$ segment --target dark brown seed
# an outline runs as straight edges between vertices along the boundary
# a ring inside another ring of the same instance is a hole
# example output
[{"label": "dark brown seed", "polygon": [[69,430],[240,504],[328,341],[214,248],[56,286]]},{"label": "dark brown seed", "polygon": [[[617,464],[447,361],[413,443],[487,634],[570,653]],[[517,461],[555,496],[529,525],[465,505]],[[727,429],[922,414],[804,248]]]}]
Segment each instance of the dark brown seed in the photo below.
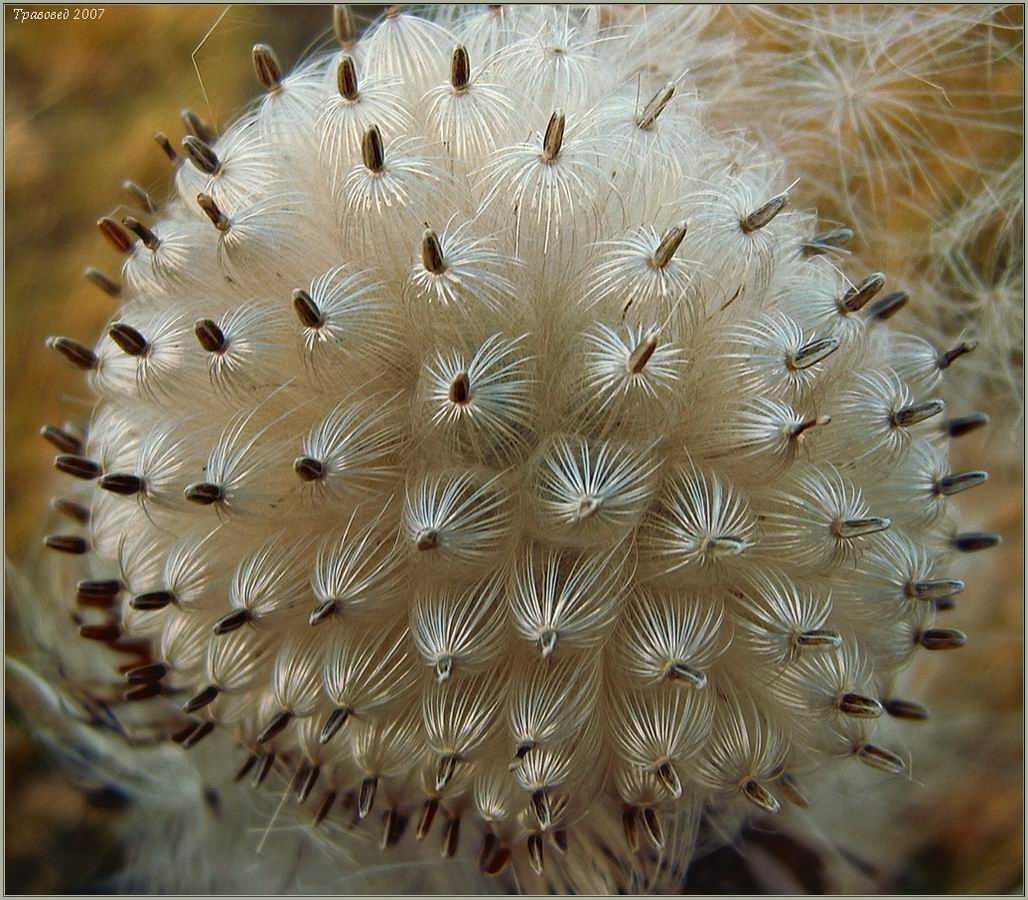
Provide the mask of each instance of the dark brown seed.
[{"label": "dark brown seed", "polygon": [[937,611],[948,611],[953,609],[956,607],[956,603],[955,599],[951,597],[941,598],[934,601],[934,606]]},{"label": "dark brown seed", "polygon": [[407,826],[408,818],[402,815],[395,809],[391,809],[383,813],[383,829],[380,841],[380,849],[385,850],[395,845],[400,839]]},{"label": "dark brown seed", "polygon": [[213,630],[216,635],[222,635],[234,631],[248,622],[251,618],[251,614],[249,610],[243,609],[237,609],[220,618],[214,626]]},{"label": "dark brown seed", "polygon": [[86,554],[89,550],[89,545],[85,538],[71,535],[49,535],[44,538],[44,544],[51,549],[61,552],[72,554]]},{"label": "dark brown seed", "polygon": [[182,141],[182,146],[187,156],[196,168],[205,173],[211,175],[217,174],[221,169],[221,161],[209,144],[197,136],[191,134],[184,137]]},{"label": "dark brown seed", "polygon": [[882,705],[875,699],[854,693],[845,693],[838,698],[836,704],[839,711],[846,715],[858,718],[877,718],[881,716],[883,711]]},{"label": "dark brown seed", "polygon": [[857,312],[873,299],[885,284],[885,273],[877,272],[871,274],[858,285],[851,288],[846,292],[841,301],[841,306],[846,313],[852,313]]},{"label": "dark brown seed", "polygon": [[663,849],[664,843],[663,831],[658,814],[652,807],[645,807],[642,811],[642,818],[644,827],[651,842],[658,849]]},{"label": "dark brown seed", "polygon": [[384,168],[384,148],[381,133],[378,127],[373,125],[363,135],[361,147],[363,165],[372,173],[381,173]]},{"label": "dark brown seed", "polygon": [[109,337],[127,354],[134,356],[143,356],[149,349],[149,344],[140,332],[131,326],[121,322],[112,324],[108,330]]},{"label": "dark brown seed", "polygon": [[328,791],[324,796],[319,804],[313,820],[313,825],[316,826],[322,822],[327,816],[331,809],[336,799],[337,795],[335,791]]},{"label": "dark brown seed", "polygon": [[529,739],[527,740],[522,740],[515,749],[514,758],[521,761],[529,752],[537,746],[537,741]]},{"label": "dark brown seed", "polygon": [[945,422],[943,427],[945,432],[952,438],[963,436],[988,424],[990,419],[987,414],[979,412],[966,416],[953,418]]},{"label": "dark brown seed", "polygon": [[466,48],[459,44],[454,47],[451,57],[450,76],[451,85],[456,92],[461,93],[467,90],[470,80],[470,61]]},{"label": "dark brown seed", "polygon": [[591,517],[597,513],[602,506],[604,501],[602,496],[590,493],[580,496],[577,502],[575,516],[578,521],[582,521]]},{"label": "dark brown seed", "polygon": [[293,291],[293,307],[302,324],[309,328],[321,328],[325,323],[325,319],[310,294],[301,288]]},{"label": "dark brown seed", "polygon": [[142,611],[149,611],[162,609],[175,602],[176,598],[173,592],[165,591],[153,591],[134,596],[130,601],[129,605],[134,609]]},{"label": "dark brown seed", "polygon": [[68,498],[59,497],[53,499],[51,502],[54,509],[61,514],[79,524],[83,525],[88,524],[90,516],[89,509],[82,504]]},{"label": "dark brown seed", "polygon": [[942,629],[930,628],[920,633],[917,641],[922,647],[928,650],[948,650],[963,647],[966,643],[967,637],[963,632],[953,629]]},{"label": "dark brown seed", "polygon": [[547,828],[552,822],[552,810],[548,794],[545,790],[537,790],[532,792],[531,797],[532,804],[535,815],[540,827]]},{"label": "dark brown seed", "polygon": [[953,546],[960,552],[977,552],[998,546],[1002,541],[1001,535],[995,533],[977,532],[970,532],[957,535],[953,540]]},{"label": "dark brown seed", "polygon": [[115,298],[119,297],[121,293],[121,286],[115,281],[100,270],[94,267],[87,267],[84,271],[84,275],[86,279],[99,288],[110,297]]},{"label": "dark brown seed", "polygon": [[185,749],[190,749],[195,746],[214,730],[215,723],[210,721],[205,721],[196,728],[183,740],[181,745]]},{"label": "dark brown seed", "polygon": [[359,85],[353,58],[347,54],[340,58],[337,69],[337,90],[344,99],[354,103],[359,97]]},{"label": "dark brown seed", "polygon": [[187,132],[208,144],[213,144],[216,140],[217,136],[215,132],[203,119],[190,109],[183,109],[180,115]]},{"label": "dark brown seed", "polygon": [[110,579],[102,579],[100,580],[85,580],[79,581],[76,588],[77,596],[77,602],[82,605],[91,606],[98,605],[109,606],[123,588],[121,581]]},{"label": "dark brown seed", "polygon": [[665,761],[656,767],[655,772],[657,779],[673,798],[677,798],[681,796],[682,792],[682,786],[676,770],[669,761]]},{"label": "dark brown seed", "polygon": [[823,629],[813,629],[800,633],[796,639],[797,644],[801,646],[816,647],[840,647],[842,644],[842,638],[839,633],[831,630]]},{"label": "dark brown seed", "polygon": [[140,684],[124,692],[123,699],[127,702],[135,702],[148,700],[153,698],[162,694],[164,689],[161,683],[157,680],[153,680],[148,682]]},{"label": "dark brown seed", "polygon": [[122,223],[125,228],[132,233],[151,251],[156,251],[160,245],[160,240],[154,232],[135,218],[130,216],[123,218]]},{"label": "dark brown seed", "polygon": [[781,808],[779,801],[761,784],[757,781],[752,779],[745,783],[743,787],[743,795],[752,803],[759,808],[769,813],[774,814],[779,812]]},{"label": "dark brown seed", "polygon": [[79,629],[79,635],[86,639],[109,643],[116,641],[122,634],[120,626],[117,622],[108,622],[108,623],[89,625],[82,625]]},{"label": "dark brown seed", "polygon": [[251,753],[238,771],[234,779],[235,783],[241,781],[252,769],[257,762],[259,758],[258,754]]},{"label": "dark brown seed", "polygon": [[676,92],[676,87],[674,83],[668,83],[656,93],[636,119],[638,127],[645,130],[651,129]]},{"label": "dark brown seed", "polygon": [[787,773],[781,775],[777,782],[782,793],[790,803],[800,808],[805,809],[809,807],[809,801],[799,788],[794,778]]},{"label": "dark brown seed", "polygon": [[357,810],[357,815],[359,819],[365,818],[369,813],[373,807],[378,784],[378,777],[368,777],[363,780],[360,787]]},{"label": "dark brown seed", "polygon": [[452,858],[456,853],[459,842],[460,826],[461,820],[459,816],[448,818],[443,828],[441,856],[444,858]]},{"label": "dark brown seed", "polygon": [[955,360],[965,355],[974,351],[978,345],[977,341],[968,341],[962,342],[955,347],[941,354],[939,358],[939,369],[947,369]]},{"label": "dark brown seed", "polygon": [[748,234],[766,226],[779,214],[788,202],[789,196],[786,191],[775,196],[741,220],[740,227],[744,233]]},{"label": "dark brown seed", "polygon": [[333,600],[327,600],[318,605],[311,614],[309,620],[309,624],[313,626],[325,621],[334,615],[337,611],[337,601]]},{"label": "dark brown seed", "polygon": [[965,588],[965,583],[957,579],[939,579],[935,580],[925,580],[907,583],[906,594],[915,599],[930,601],[962,593]]},{"label": "dark brown seed", "polygon": [[851,229],[844,227],[838,227],[814,236],[802,245],[806,255],[816,255],[836,250],[848,243],[852,238],[854,233]]},{"label": "dark brown seed", "polygon": [[923,706],[914,702],[900,699],[889,699],[884,702],[884,708],[889,715],[898,718],[910,720],[919,721],[927,719],[929,714],[927,709]]},{"label": "dark brown seed", "polygon": [[539,639],[541,654],[542,658],[547,659],[552,655],[556,648],[559,639],[559,635],[557,631],[553,629],[546,629]]},{"label": "dark brown seed", "polygon": [[482,869],[483,874],[492,877],[499,875],[505,870],[511,859],[511,849],[501,845],[493,855],[491,861],[486,864]]},{"label": "dark brown seed", "polygon": [[138,476],[124,473],[111,473],[100,478],[98,485],[101,489],[120,495],[127,496],[138,494],[145,491],[146,484],[144,480]]},{"label": "dark brown seed", "polygon": [[483,842],[479,854],[479,870],[484,872],[486,865],[491,858],[498,844],[498,839],[492,831],[486,831],[483,837]]},{"label": "dark brown seed", "polygon": [[361,819],[358,813],[357,792],[351,790],[344,794],[341,801],[341,806],[344,811],[352,811],[353,814],[349,823],[348,828],[352,828],[360,824]]},{"label": "dark brown seed", "polygon": [[338,708],[331,713],[324,727],[320,736],[320,743],[324,744],[331,740],[348,719],[352,712],[347,708]]},{"label": "dark brown seed", "polygon": [[224,333],[217,323],[211,319],[205,318],[195,321],[194,326],[194,333],[203,349],[210,353],[221,353],[226,349],[227,343]]},{"label": "dark brown seed", "polygon": [[271,740],[280,733],[288,725],[292,718],[292,713],[284,710],[276,713],[258,736],[256,740],[257,744],[263,744]]},{"label": "dark brown seed", "polygon": [[320,775],[320,768],[316,766],[310,766],[300,782],[296,792],[296,799],[298,803],[302,804],[308,799]]},{"label": "dark brown seed", "polygon": [[471,394],[471,387],[469,375],[463,371],[456,374],[451,382],[448,394],[450,402],[459,405],[464,405],[469,402]]},{"label": "dark brown seed", "polygon": [[258,787],[262,784],[273,767],[276,760],[276,754],[272,752],[261,754],[252,783],[253,787]]},{"label": "dark brown seed", "polygon": [[423,233],[421,256],[424,268],[428,271],[438,275],[446,271],[445,261],[438,236],[434,230],[426,229]]},{"label": "dark brown seed", "polygon": [[297,791],[310,770],[310,766],[308,762],[304,760],[300,764],[295,771],[291,780],[288,790]]},{"label": "dark brown seed", "polygon": [[683,662],[674,662],[668,669],[667,676],[668,680],[693,687],[697,689],[701,689],[705,687],[707,683],[707,677],[705,673]]},{"label": "dark brown seed", "polygon": [[884,517],[876,517],[871,516],[862,518],[838,521],[833,523],[832,530],[836,537],[844,539],[853,539],[886,530],[891,527],[891,519]]},{"label": "dark brown seed", "polygon": [[208,194],[200,192],[197,196],[197,203],[200,208],[220,233],[224,233],[229,231],[231,227],[230,220],[223,213],[217,205],[213,198]]},{"label": "dark brown seed", "polygon": [[822,361],[838,349],[841,341],[836,337],[828,337],[814,340],[803,345],[795,351],[786,355],[786,367],[793,371],[806,369]]},{"label": "dark brown seed", "polygon": [[949,496],[977,486],[988,480],[989,474],[984,471],[972,471],[947,475],[937,481],[935,487],[937,493]]},{"label": "dark brown seed", "polygon": [[257,80],[267,92],[276,92],[282,88],[282,70],[275,54],[271,47],[265,44],[258,43],[252,46],[252,57]]},{"label": "dark brown seed", "polygon": [[402,837],[405,833],[410,821],[409,816],[400,814],[397,819],[393,828],[390,834],[390,839],[386,847],[395,845]]},{"label": "dark brown seed", "polygon": [[197,728],[199,723],[191,720],[187,725],[171,735],[171,740],[176,743],[180,744]]},{"label": "dark brown seed", "polygon": [[527,846],[530,865],[535,873],[540,876],[544,874],[545,866],[545,861],[542,836],[537,833],[533,833],[528,837]]},{"label": "dark brown seed", "polygon": [[154,139],[158,145],[166,155],[172,164],[177,165],[180,161],[180,157],[166,134],[159,131],[154,133]]},{"label": "dark brown seed", "polygon": [[451,780],[456,770],[457,765],[460,761],[460,757],[452,754],[445,754],[438,760],[435,781],[435,790],[440,793]]},{"label": "dark brown seed", "polygon": [[40,435],[62,453],[74,455],[80,455],[83,447],[83,443],[78,436],[67,430],[54,426],[47,425],[40,428]]},{"label": "dark brown seed", "polygon": [[664,234],[657,248],[654,252],[650,264],[657,269],[663,269],[668,265],[687,234],[687,223],[683,222],[677,226],[669,228]]},{"label": "dark brown seed", "polygon": [[622,824],[627,846],[632,853],[638,852],[638,832],[637,828],[638,816],[638,809],[633,806],[627,805],[623,807],[622,818]]},{"label": "dark brown seed", "polygon": [[188,486],[185,490],[184,495],[188,500],[201,505],[210,505],[224,499],[224,493],[221,486],[207,482],[200,482]]},{"label": "dark brown seed", "polygon": [[130,669],[125,673],[127,682],[134,684],[146,683],[158,681],[166,675],[169,669],[166,664],[157,662],[134,667]]},{"label": "dark brown seed", "polygon": [[305,456],[300,456],[294,462],[294,469],[300,479],[306,482],[310,482],[319,480],[324,477],[325,472],[325,468],[322,462],[311,457]]},{"label": "dark brown seed", "polygon": [[945,403],[940,399],[931,399],[923,402],[909,405],[894,411],[891,416],[892,424],[896,427],[910,427],[941,413],[945,408]]},{"label": "dark brown seed", "polygon": [[99,477],[101,473],[101,467],[95,462],[87,458],[73,454],[60,454],[55,457],[54,464],[57,470],[83,480],[93,480]]},{"label": "dark brown seed", "polygon": [[892,774],[899,774],[906,768],[902,759],[894,753],[871,744],[864,744],[857,752],[857,757],[867,765]]},{"label": "dark brown seed", "polygon": [[561,109],[557,109],[551,115],[544,134],[542,159],[548,163],[554,162],[560,154],[563,142],[566,124],[566,118],[564,113]]},{"label": "dark brown seed", "polygon": [[184,704],[182,708],[185,713],[193,713],[206,706],[215,700],[219,693],[218,688],[212,685],[208,685],[198,692]]},{"label": "dark brown seed", "polygon": [[433,529],[424,529],[416,535],[415,547],[420,551],[429,551],[439,546],[439,535],[437,531]]},{"label": "dark brown seed", "polygon": [[[439,806],[439,799],[431,798],[426,800],[421,813],[416,830],[415,835],[416,840],[421,841],[426,837],[430,830]],[[486,837],[492,836],[490,831]]]},{"label": "dark brown seed", "polygon": [[650,335],[642,340],[633,350],[629,357],[627,364],[627,369],[631,374],[638,375],[642,372],[657,348],[657,340],[655,335]]},{"label": "dark brown seed", "polygon": [[868,308],[868,316],[878,321],[886,321],[906,306],[909,300],[909,294],[904,291],[894,291],[874,301]]},{"label": "dark brown seed", "polygon": [[117,643],[117,652],[126,656],[131,657],[130,661],[122,663],[115,668],[118,673],[123,674],[135,666],[146,664],[152,661],[152,652],[153,648],[149,639],[134,639],[122,637]]},{"label": "dark brown seed", "polygon": [[46,342],[47,347],[56,351],[79,369],[86,371],[96,369],[98,362],[98,358],[90,349],[78,342],[66,337],[49,337]]},{"label": "dark brown seed", "polygon": [[134,242],[131,236],[120,224],[110,217],[101,217],[97,222],[97,226],[101,234],[118,253],[127,253],[131,251]]},{"label": "dark brown seed", "polygon": [[568,847],[568,837],[566,829],[558,829],[552,832],[553,841],[558,850],[563,854],[566,854]]}]

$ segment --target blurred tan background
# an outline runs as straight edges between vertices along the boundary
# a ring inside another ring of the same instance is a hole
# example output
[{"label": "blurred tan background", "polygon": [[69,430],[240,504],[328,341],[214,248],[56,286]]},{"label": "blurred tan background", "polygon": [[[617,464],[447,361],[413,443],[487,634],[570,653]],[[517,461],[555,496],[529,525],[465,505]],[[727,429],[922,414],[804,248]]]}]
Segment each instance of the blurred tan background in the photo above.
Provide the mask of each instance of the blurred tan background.
[{"label": "blurred tan background", "polygon": [[[15,22],[12,7],[6,7],[6,355],[6,558],[16,571],[30,571],[40,558],[37,550],[46,518],[53,450],[37,436],[40,425],[89,416],[88,396],[78,373],[42,346],[48,334],[65,334],[90,344],[115,311],[115,303],[81,277],[87,264],[116,275],[118,260],[96,232],[95,219],[117,211],[127,199],[120,182],[130,178],[162,198],[170,181],[170,165],[152,139],[153,131],[166,131],[176,145],[183,132],[179,111],[187,106],[220,127],[255,93],[249,48],[257,39],[272,44],[287,68],[330,29],[330,7],[107,6],[100,21]],[[1006,543],[981,562],[971,587],[944,623],[972,635],[968,648],[930,663],[917,677],[927,704],[942,716],[918,747],[919,758],[930,757],[917,772],[912,818],[898,820],[907,831],[900,864],[891,861],[878,875],[880,889],[906,892],[1009,893],[1022,884],[1023,826],[1023,464],[1015,447],[990,445],[989,434],[970,437],[959,449],[968,467],[993,466],[993,479],[965,510],[971,526],[1000,531]],[[118,866],[118,852],[106,829],[124,800],[114,788],[85,796],[56,771],[9,707],[6,718],[7,891],[37,893],[99,891]],[[357,15],[369,20],[381,8],[364,6]],[[8,651],[17,649],[15,634],[8,636]]]}]

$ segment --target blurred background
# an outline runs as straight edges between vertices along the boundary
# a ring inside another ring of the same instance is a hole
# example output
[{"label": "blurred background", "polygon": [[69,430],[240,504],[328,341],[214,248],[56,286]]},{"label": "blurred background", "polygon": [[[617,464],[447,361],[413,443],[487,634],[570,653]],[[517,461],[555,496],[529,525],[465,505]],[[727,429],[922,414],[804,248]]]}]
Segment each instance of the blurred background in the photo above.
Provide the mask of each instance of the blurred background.
[{"label": "blurred background", "polygon": [[[69,335],[90,344],[115,311],[115,302],[81,276],[90,264],[116,277],[118,260],[94,227],[99,215],[125,215],[123,181],[130,178],[163,199],[172,169],[152,138],[155,131],[166,131],[175,145],[184,131],[179,112],[188,107],[218,127],[226,124],[256,91],[249,50],[257,40],[272,44],[286,68],[330,37],[330,6],[106,6],[100,20],[16,22],[13,7],[5,7],[6,244],[5,291],[6,470],[5,547],[9,581],[47,565],[38,550],[47,518],[52,451],[37,434],[41,424],[89,418],[89,399],[78,374],[43,347],[48,334]],[[891,782],[890,794],[854,799],[845,838],[871,867],[876,890],[921,893],[1006,893],[1023,889],[1023,461],[1020,419],[998,431],[975,434],[957,447],[962,468],[990,468],[994,478],[962,508],[967,527],[1001,532],[1005,544],[976,562],[970,588],[944,622],[972,635],[964,651],[925,661],[910,677],[935,715],[910,742],[919,763],[912,782]],[[119,851],[110,831],[125,800],[114,787],[83,794],[58,771],[8,703],[6,714],[6,890],[11,893],[100,892],[119,865]],[[691,889],[734,892],[748,889],[737,855],[716,855],[698,863]],[[17,624],[8,622],[7,653],[18,655]],[[381,6],[355,7],[358,22],[374,19]]]}]

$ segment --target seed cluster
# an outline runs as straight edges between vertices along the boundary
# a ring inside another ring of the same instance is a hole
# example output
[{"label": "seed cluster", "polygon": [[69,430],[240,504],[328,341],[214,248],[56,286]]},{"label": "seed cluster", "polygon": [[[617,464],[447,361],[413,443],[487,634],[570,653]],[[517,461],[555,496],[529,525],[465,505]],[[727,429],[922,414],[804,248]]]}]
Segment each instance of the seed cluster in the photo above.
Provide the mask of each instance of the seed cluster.
[{"label": "seed cluster", "polygon": [[736,803],[769,813],[805,800],[792,774],[839,757],[898,774],[905,760],[873,737],[878,717],[924,718],[923,706],[892,695],[894,675],[919,651],[960,647],[964,635],[935,625],[935,614],[965,587],[949,570],[953,555],[994,545],[995,535],[958,533],[947,511],[949,496],[983,482],[986,473],[950,471],[946,442],[984,422],[981,417],[946,418],[939,383],[970,344],[940,349],[887,323],[907,299],[878,273],[850,278],[837,267],[848,229],[819,228],[815,213],[794,210],[780,167],[704,127],[698,98],[654,79],[626,33],[604,27],[595,12],[518,6],[474,12],[446,27],[396,10],[357,42],[344,9],[335,12],[340,47],[285,75],[268,46],[252,51],[263,98],[221,136],[193,115],[180,148],[158,136],[175,169],[175,193],[160,207],[135,186],[140,218],[100,219],[100,232],[125,258],[120,282],[92,269],[88,277],[121,305],[94,349],[62,336],[51,347],[87,374],[98,403],[88,429],[45,427],[69,487],[56,504],[78,527],[46,539],[53,549],[84,555],[82,635],[118,647],[148,642],[150,658],[127,672],[127,697],[163,705],[168,734],[188,749],[216,729],[233,737],[257,786],[277,768],[318,825],[379,821],[382,848],[436,834],[448,856],[463,839],[481,841],[481,871],[554,872],[580,847],[615,846],[628,862],[674,856],[679,824],[702,810]]}]

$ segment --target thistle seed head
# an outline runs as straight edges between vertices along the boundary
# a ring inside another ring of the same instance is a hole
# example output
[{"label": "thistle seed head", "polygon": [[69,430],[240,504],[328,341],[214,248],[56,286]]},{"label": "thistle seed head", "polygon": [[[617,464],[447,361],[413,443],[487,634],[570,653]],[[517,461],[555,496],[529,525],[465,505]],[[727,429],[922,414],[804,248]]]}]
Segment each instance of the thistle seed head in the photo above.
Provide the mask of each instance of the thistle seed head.
[{"label": "thistle seed head", "polygon": [[396,9],[359,42],[348,14],[335,14],[339,49],[286,74],[268,46],[253,49],[262,103],[219,137],[197,123],[183,141],[173,197],[150,224],[101,218],[100,232],[127,259],[121,283],[92,270],[89,278],[123,306],[94,350],[63,337],[50,345],[87,375],[98,405],[85,437],[48,426],[59,472],[79,479],[76,499],[58,504],[82,533],[50,535],[47,546],[81,557],[78,603],[105,611],[81,633],[94,641],[145,640],[153,661],[129,670],[128,681],[152,700],[160,730],[188,750],[215,731],[247,759],[239,773],[260,786],[276,767],[290,776],[293,794],[333,842],[374,826],[379,845],[420,847],[435,823],[443,858],[480,839],[483,873],[572,877],[568,860],[616,849],[642,870],[672,845],[690,816],[731,806],[771,815],[806,800],[789,771],[846,756],[895,774],[905,761],[872,741],[879,717],[923,718],[923,707],[882,694],[914,651],[959,648],[963,633],[931,627],[935,601],[963,588],[950,569],[953,554],[992,547],[999,538],[973,532],[939,539],[949,498],[984,481],[983,471],[951,472],[945,440],[980,424],[967,415],[941,423],[937,391],[970,342],[945,351],[891,329],[905,293],[872,302],[886,276],[846,279],[827,261],[853,234],[798,208],[779,169],[704,126],[676,83],[648,84],[625,35],[582,13],[521,7],[462,16],[451,30]]}]

